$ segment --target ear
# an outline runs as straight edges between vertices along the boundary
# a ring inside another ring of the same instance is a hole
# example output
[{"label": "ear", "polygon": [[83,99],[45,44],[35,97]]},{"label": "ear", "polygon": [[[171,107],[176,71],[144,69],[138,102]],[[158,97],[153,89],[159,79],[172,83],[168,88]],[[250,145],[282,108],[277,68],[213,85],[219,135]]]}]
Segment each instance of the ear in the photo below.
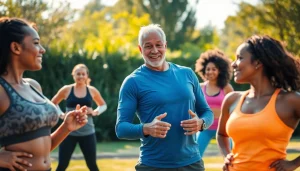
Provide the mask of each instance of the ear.
[{"label": "ear", "polygon": [[142,55],[142,48],[139,44],[138,46],[139,50]]},{"label": "ear", "polygon": [[165,48],[167,48],[167,40],[165,43]]},{"label": "ear", "polygon": [[262,64],[258,59],[255,63],[255,68],[257,69],[263,66],[262,65]]},{"label": "ear", "polygon": [[12,53],[19,55],[20,54],[22,49],[21,50],[21,45],[20,44],[16,42],[12,42],[10,45],[10,49]]}]

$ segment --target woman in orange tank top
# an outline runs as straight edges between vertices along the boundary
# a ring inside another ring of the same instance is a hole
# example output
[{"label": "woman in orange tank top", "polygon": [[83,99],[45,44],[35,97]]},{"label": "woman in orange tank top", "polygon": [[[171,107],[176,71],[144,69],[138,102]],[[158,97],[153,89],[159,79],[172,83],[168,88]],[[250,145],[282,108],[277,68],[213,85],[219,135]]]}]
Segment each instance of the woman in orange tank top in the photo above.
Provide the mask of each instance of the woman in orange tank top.
[{"label": "woman in orange tank top", "polygon": [[[217,139],[219,147],[225,158],[223,171],[246,171],[250,170],[269,171],[290,171],[294,170],[300,166],[300,156],[291,161],[286,160],[286,148],[291,137],[300,120],[300,93],[295,92],[300,89],[300,64],[299,59],[294,58],[290,53],[286,51],[279,41],[267,36],[255,36],[249,38],[242,44],[238,48],[236,52],[236,59],[232,64],[234,71],[234,81],[241,84],[248,83],[251,85],[251,89],[245,92],[233,92],[228,94],[225,98],[222,105],[219,127],[217,133]],[[233,142],[233,147],[231,152],[229,146],[229,137],[231,137]]]}]

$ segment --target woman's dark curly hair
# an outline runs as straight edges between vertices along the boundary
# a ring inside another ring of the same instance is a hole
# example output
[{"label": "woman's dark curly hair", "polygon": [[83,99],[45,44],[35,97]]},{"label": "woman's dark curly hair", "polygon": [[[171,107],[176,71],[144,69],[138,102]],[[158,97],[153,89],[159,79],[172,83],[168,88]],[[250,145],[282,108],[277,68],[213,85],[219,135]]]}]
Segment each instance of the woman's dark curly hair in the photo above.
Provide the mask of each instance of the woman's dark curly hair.
[{"label": "woman's dark curly hair", "polygon": [[270,81],[273,86],[277,88],[281,88],[288,91],[296,91],[300,89],[300,60],[295,58],[292,54],[287,51],[281,43],[277,40],[268,36],[262,36],[254,35],[247,39],[246,42],[249,46],[248,45],[248,50],[252,55],[251,60],[253,61],[258,60],[262,63],[263,67],[263,71]]},{"label": "woman's dark curly hair", "polygon": [[0,20],[0,75],[1,75],[7,72],[6,70],[7,66],[10,62],[10,52],[11,54],[10,47],[12,42],[16,42],[21,43],[24,39],[24,37],[28,34],[24,28],[23,27],[27,26],[32,28],[37,29],[34,23],[30,23],[22,19],[17,18],[1,17]]},{"label": "woman's dark curly hair", "polygon": [[207,80],[205,78],[205,73],[206,67],[208,63],[213,63],[218,68],[219,72],[219,74],[217,80],[217,86],[223,89],[229,82],[232,74],[232,71],[229,58],[227,58],[224,54],[224,53],[219,50],[208,50],[200,55],[200,56],[197,60],[195,66],[195,72],[199,74],[199,75],[203,80]]}]

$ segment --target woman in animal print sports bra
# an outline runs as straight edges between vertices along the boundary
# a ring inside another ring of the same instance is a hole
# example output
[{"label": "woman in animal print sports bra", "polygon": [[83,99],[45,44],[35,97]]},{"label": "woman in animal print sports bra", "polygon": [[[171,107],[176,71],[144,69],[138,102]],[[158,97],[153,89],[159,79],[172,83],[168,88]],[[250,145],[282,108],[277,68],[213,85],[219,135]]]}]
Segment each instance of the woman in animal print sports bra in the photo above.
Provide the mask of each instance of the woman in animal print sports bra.
[{"label": "woman in animal print sports bra", "polygon": [[41,46],[39,36],[34,25],[24,20],[16,18],[9,18],[5,17],[0,19],[0,99],[1,103],[0,108],[0,171],[19,171],[32,170],[47,171],[51,170],[50,152],[63,141],[64,138],[72,131],[78,129],[87,123],[87,110],[86,106],[82,107],[77,106],[76,110],[69,112],[65,118],[63,123],[55,132],[51,134],[51,128],[58,122],[58,112],[54,104],[49,100],[38,90],[39,84],[33,80],[25,81],[22,77],[25,70],[34,71],[42,69],[42,56],[46,50]]}]

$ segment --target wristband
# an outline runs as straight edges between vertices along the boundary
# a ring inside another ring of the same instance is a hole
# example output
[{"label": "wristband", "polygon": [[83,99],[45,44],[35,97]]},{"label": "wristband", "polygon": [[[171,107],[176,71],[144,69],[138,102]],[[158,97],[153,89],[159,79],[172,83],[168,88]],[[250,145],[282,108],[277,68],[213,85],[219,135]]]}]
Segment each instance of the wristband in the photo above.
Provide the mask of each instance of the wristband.
[{"label": "wristband", "polygon": [[98,112],[97,115],[97,116],[101,114],[105,111],[106,111],[107,107],[107,105],[105,104],[100,106],[99,106],[94,110]]}]

